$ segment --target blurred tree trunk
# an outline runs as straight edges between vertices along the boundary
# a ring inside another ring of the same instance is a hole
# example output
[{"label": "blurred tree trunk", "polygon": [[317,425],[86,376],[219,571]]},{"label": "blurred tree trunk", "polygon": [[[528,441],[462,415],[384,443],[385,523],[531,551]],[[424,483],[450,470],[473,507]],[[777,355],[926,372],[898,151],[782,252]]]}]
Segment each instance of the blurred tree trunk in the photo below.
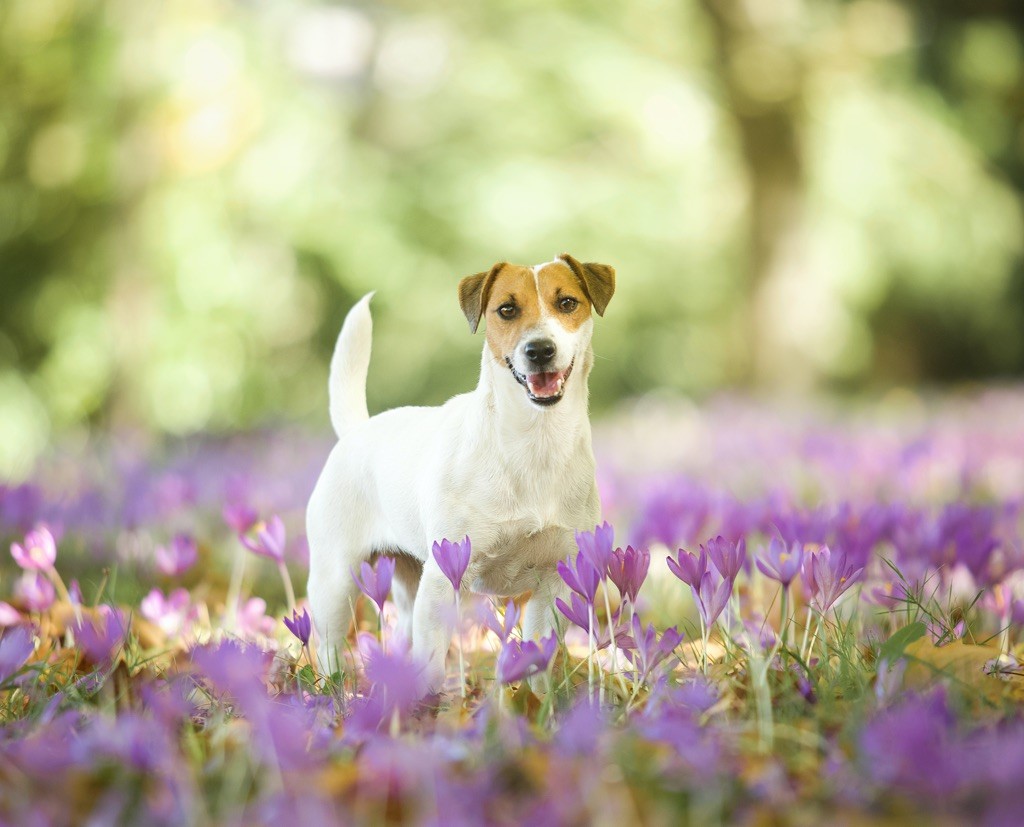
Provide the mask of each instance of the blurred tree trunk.
[{"label": "blurred tree trunk", "polygon": [[815,380],[815,371],[807,353],[808,342],[801,342],[801,317],[813,312],[814,289],[810,279],[804,212],[804,170],[799,130],[804,80],[801,57],[783,38],[800,12],[799,2],[786,11],[760,0],[700,0],[711,25],[716,52],[716,66],[725,105],[735,118],[749,186],[749,240],[744,304],[738,314],[746,349],[737,372],[744,381],[758,385],[805,387]]}]

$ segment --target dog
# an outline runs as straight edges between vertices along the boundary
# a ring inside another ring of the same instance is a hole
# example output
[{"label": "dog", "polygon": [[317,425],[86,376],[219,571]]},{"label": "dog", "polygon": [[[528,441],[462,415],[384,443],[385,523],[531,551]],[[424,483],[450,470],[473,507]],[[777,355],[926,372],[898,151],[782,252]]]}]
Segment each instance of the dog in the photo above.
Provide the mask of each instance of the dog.
[{"label": "dog", "polygon": [[352,574],[364,562],[386,554],[396,559],[392,596],[398,610],[399,627],[422,666],[425,691],[441,691],[452,633],[453,589],[430,552],[435,540],[471,538],[472,554],[461,588],[499,596],[530,595],[523,612],[523,638],[537,638],[555,629],[554,599],[566,590],[555,567],[575,550],[575,531],[592,530],[601,518],[588,411],[588,379],[593,363],[593,311],[602,317],[615,289],[615,270],[606,264],[582,263],[567,254],[534,267],[503,263],[460,280],[457,296],[472,333],[487,322],[478,386],[436,407],[401,407],[369,417],[365,398],[372,329],[369,294],[356,303],[346,317],[332,357],[329,384],[329,414],[338,439],[315,486],[306,511],[310,566],[307,594],[317,634],[322,667],[334,673],[348,632],[358,590]]}]

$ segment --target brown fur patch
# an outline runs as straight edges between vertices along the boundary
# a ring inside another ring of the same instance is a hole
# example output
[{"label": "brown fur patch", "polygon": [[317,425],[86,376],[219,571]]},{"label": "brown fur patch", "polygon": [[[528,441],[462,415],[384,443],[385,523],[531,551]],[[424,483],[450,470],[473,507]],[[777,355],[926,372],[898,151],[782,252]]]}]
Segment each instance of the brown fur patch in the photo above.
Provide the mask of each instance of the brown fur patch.
[{"label": "brown fur patch", "polygon": [[[487,341],[495,358],[499,361],[512,354],[524,331],[536,324],[540,317],[540,305],[532,269],[519,265],[506,265],[496,277],[491,287],[485,313],[487,321]],[[515,304],[517,312],[513,319],[504,319],[498,312],[499,308],[510,303]]]},{"label": "brown fur patch", "polygon": [[[591,304],[577,277],[567,265],[561,262],[554,262],[542,268],[538,274],[541,299],[549,313],[569,331],[576,331],[591,315]],[[573,298],[579,302],[574,311],[566,312],[559,306],[563,298]]]},{"label": "brown fur patch", "polygon": [[[569,266],[562,262],[554,262],[542,268],[535,277],[531,267],[506,264],[494,278],[491,284],[484,315],[487,320],[487,342],[495,358],[501,362],[514,351],[526,331],[538,323],[543,312],[549,314],[568,330],[575,331],[591,316],[591,305],[586,292]],[[563,312],[558,303],[567,296],[580,302],[572,312]],[[517,307],[515,318],[505,319],[499,314],[498,309],[510,303]]]},{"label": "brown fur patch", "polygon": [[461,280],[458,290],[460,304],[469,323],[471,332],[475,334],[482,316],[485,312],[491,287],[496,277],[506,265],[503,261],[494,265],[489,272],[483,272],[468,276]]},{"label": "brown fur patch", "polygon": [[568,266],[577,277],[598,315],[602,316],[615,290],[615,269],[608,265],[592,262],[581,263],[568,254],[562,254],[559,258]]}]

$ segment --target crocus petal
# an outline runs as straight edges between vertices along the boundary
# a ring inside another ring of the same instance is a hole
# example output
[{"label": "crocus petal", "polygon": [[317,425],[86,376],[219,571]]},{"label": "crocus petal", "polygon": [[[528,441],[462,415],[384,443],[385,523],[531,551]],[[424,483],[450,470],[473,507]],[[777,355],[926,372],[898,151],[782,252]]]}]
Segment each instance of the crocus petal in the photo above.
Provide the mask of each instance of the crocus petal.
[{"label": "crocus petal", "polygon": [[614,529],[605,521],[602,525],[598,526],[591,532],[576,532],[575,537],[578,550],[598,574],[599,579],[604,579],[607,575],[613,552]]},{"label": "crocus petal", "polygon": [[590,632],[590,627],[589,612],[588,605],[580,595],[573,593],[571,597],[572,604],[570,608],[561,598],[556,598],[555,604],[558,609],[565,617],[585,631]]},{"label": "crocus petal", "polygon": [[4,627],[16,625],[23,623],[25,619],[20,612],[8,603],[0,601],[0,627]]},{"label": "crocus petal", "polygon": [[26,570],[15,586],[15,595],[27,606],[30,611],[43,612],[50,608],[55,599],[55,588],[48,578],[38,571]]},{"label": "crocus petal", "polygon": [[0,637],[0,685],[22,667],[34,650],[33,636],[29,629],[23,626],[17,626],[5,630]]},{"label": "crocus petal", "polygon": [[433,556],[442,572],[451,583],[455,591],[460,591],[461,583],[469,563],[471,555],[471,544],[468,536],[460,542],[453,542],[447,539],[434,542],[432,550]]},{"label": "crocus petal", "polygon": [[47,570],[52,569],[56,558],[56,543],[52,533],[47,526],[40,524],[25,535],[23,544],[12,543],[10,548],[12,557],[19,566],[26,570]]}]

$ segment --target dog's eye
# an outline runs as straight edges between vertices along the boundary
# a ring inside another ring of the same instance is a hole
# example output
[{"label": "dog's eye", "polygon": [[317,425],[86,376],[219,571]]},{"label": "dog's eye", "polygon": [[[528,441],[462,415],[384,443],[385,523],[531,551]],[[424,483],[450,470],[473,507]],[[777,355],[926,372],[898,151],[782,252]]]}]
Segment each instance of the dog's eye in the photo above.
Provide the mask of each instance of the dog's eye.
[{"label": "dog's eye", "polygon": [[497,313],[504,319],[509,320],[515,318],[518,312],[518,309],[516,305],[511,303],[507,303],[502,305],[497,309]]},{"label": "dog's eye", "polygon": [[565,313],[571,313],[576,310],[579,304],[577,299],[570,296],[567,296],[560,299],[558,303],[558,306],[561,311]]}]

